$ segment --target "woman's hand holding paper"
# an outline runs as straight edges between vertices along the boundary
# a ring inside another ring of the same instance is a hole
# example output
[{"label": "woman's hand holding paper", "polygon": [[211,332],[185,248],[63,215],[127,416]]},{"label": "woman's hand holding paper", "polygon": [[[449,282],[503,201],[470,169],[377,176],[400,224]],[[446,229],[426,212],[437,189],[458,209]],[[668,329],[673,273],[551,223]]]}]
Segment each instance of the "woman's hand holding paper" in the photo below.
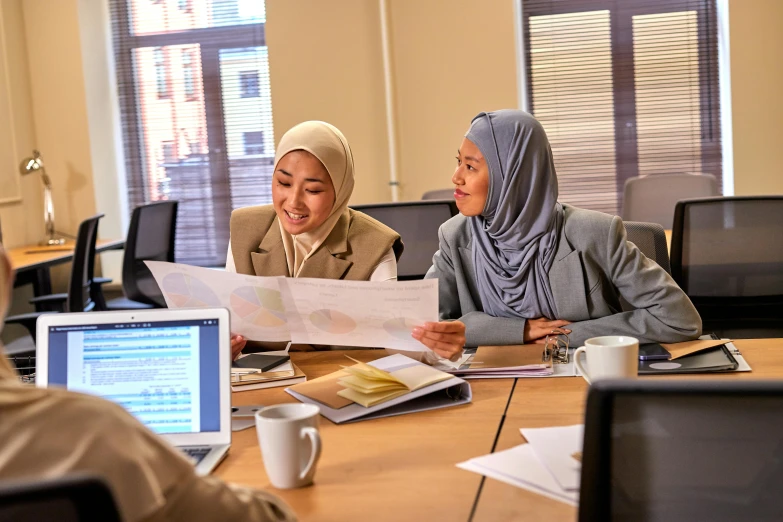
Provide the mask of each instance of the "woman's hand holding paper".
[{"label": "woman's hand holding paper", "polygon": [[428,322],[419,327],[413,329],[412,336],[440,356],[450,360],[456,360],[461,354],[466,341],[465,334],[465,324],[459,321],[442,321],[440,322]]}]

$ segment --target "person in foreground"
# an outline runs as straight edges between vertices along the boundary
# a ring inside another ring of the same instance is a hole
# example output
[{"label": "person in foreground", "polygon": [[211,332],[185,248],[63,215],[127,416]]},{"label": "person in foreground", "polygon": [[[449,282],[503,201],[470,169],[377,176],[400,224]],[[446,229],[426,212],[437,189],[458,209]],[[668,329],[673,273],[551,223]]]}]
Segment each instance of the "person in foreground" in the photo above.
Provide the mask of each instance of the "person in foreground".
[{"label": "person in foreground", "polygon": [[[621,218],[558,203],[558,184],[549,141],[539,121],[521,110],[504,110],[476,115],[458,150],[457,168],[452,178],[459,214],[442,225],[439,231],[440,246],[426,277],[439,279],[440,320],[464,324],[466,346],[519,344],[541,342],[556,328],[563,328],[569,335],[571,346],[578,346],[591,337],[605,335],[629,335],[642,342],[677,342],[697,338],[701,333],[701,319],[687,296],[658,264],[644,256],[634,244],[628,242]],[[425,326],[413,332],[415,337],[436,337],[440,343],[439,352],[448,358],[461,351],[461,332],[438,333]],[[635,309],[622,311],[620,296]]]},{"label": "person in foreground", "polygon": [[[232,213],[230,225],[230,243],[225,270],[249,275],[301,277],[368,281],[388,281],[397,279],[397,262],[403,250],[401,239],[395,231],[363,213],[347,208],[354,186],[354,164],[351,149],[345,137],[336,127],[322,121],[308,121],[295,126],[282,137],[276,151],[272,184],[272,204],[238,209]],[[235,358],[245,346],[246,340],[240,336],[232,336],[232,352]]]},{"label": "person in foreground", "polygon": [[[30,481],[55,478],[71,473],[87,473],[101,476],[111,488],[122,519],[127,522],[183,521],[190,520],[222,522],[228,520],[259,521],[294,521],[295,516],[288,506],[268,493],[227,484],[214,477],[198,477],[186,458],[146,428],[119,405],[97,397],[58,389],[44,389],[22,384],[0,345],[0,481]],[[0,246],[0,319],[5,317],[10,298],[12,275],[9,262]]]}]

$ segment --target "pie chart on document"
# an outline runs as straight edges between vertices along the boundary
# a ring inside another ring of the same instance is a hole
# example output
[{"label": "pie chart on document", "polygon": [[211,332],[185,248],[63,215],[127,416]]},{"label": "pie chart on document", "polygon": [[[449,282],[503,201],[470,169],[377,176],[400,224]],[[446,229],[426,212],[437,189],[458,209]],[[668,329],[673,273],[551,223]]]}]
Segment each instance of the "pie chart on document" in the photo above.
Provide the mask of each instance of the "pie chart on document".
[{"label": "pie chart on document", "polygon": [[174,308],[196,308],[219,307],[221,306],[220,300],[212,290],[203,282],[187,274],[179,273],[171,273],[164,277],[161,283],[161,288],[168,300],[170,300]]},{"label": "pie chart on document", "polygon": [[356,323],[354,319],[343,313],[335,310],[327,309],[322,309],[314,311],[310,314],[309,319],[314,326],[323,331],[333,334],[346,334],[352,331],[356,328]]},{"label": "pie chart on document", "polygon": [[280,291],[258,287],[247,286],[238,288],[231,293],[229,301],[232,311],[245,321],[256,326],[272,328],[281,326],[287,323]]}]

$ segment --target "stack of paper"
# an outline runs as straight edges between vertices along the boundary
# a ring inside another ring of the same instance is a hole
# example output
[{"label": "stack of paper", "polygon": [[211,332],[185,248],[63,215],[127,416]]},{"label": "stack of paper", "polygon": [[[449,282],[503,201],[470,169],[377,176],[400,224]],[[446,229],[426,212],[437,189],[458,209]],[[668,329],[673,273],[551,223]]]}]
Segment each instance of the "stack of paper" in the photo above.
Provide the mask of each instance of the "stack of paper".
[{"label": "stack of paper", "polygon": [[339,396],[366,407],[371,407],[393,399],[410,392],[452,378],[449,374],[425,365],[415,365],[389,372],[347,357],[357,364],[350,367],[344,367],[344,371],[348,374],[337,381],[346,388],[338,392]]},{"label": "stack of paper", "polygon": [[248,373],[247,371],[236,370],[232,369],[231,381],[232,391],[243,391],[281,386],[288,386],[305,381],[306,377],[300,368],[289,361],[267,372]]},{"label": "stack of paper", "polygon": [[529,443],[457,464],[460,468],[487,476],[518,487],[576,506],[578,502],[583,432],[583,425],[552,428],[525,429],[520,430]]},{"label": "stack of paper", "polygon": [[552,361],[542,362],[543,345],[518,345],[516,346],[482,346],[477,349],[475,355],[465,364],[448,372],[467,378],[508,378],[542,376],[549,376],[553,375]]}]

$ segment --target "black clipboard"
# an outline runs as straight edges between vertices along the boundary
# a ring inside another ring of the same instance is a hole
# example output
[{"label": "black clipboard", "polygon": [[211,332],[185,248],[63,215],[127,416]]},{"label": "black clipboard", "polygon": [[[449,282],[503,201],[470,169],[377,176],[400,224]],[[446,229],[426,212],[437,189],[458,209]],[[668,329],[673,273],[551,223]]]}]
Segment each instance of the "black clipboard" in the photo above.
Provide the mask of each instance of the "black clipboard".
[{"label": "black clipboard", "polygon": [[738,368],[739,364],[732,354],[726,344],[679,358],[673,361],[659,360],[639,360],[639,375],[710,373],[732,371]]}]

